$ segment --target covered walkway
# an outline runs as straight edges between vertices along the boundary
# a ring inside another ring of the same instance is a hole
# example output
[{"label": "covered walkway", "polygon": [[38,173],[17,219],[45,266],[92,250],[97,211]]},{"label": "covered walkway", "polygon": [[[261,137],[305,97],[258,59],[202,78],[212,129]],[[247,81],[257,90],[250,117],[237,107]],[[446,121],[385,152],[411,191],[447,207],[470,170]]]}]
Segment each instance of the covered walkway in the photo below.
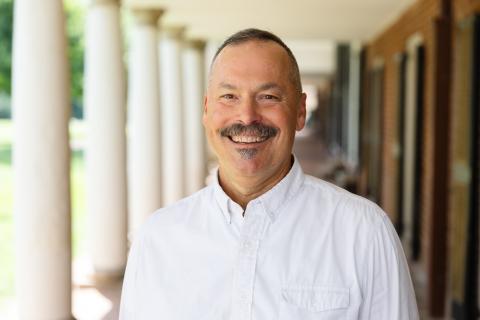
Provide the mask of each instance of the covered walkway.
[{"label": "covered walkway", "polygon": [[[70,170],[71,148],[68,130],[70,115],[64,9],[61,1],[15,0],[13,79],[14,140],[13,147],[14,179],[14,212],[16,227],[16,299],[20,319],[68,319],[72,313],[83,319],[95,319],[98,315],[115,318],[121,278],[124,271],[129,246],[138,228],[150,213],[203,187],[207,173],[214,160],[205,143],[201,124],[203,95],[208,64],[220,41],[230,34],[246,27],[269,29],[285,39],[299,61],[302,82],[310,97],[308,130],[298,136],[294,150],[307,172],[326,179],[377,202],[390,216],[402,241],[416,279],[417,293],[425,317],[471,319],[477,318],[480,304],[479,260],[480,168],[480,0],[381,0],[301,1],[274,3],[267,1],[220,2],[213,0],[203,2],[184,0],[92,0],[86,9],[84,102],[87,137],[85,143],[85,211],[88,215],[88,261],[72,262],[72,250]],[[124,33],[129,34],[128,47],[124,47]]]}]

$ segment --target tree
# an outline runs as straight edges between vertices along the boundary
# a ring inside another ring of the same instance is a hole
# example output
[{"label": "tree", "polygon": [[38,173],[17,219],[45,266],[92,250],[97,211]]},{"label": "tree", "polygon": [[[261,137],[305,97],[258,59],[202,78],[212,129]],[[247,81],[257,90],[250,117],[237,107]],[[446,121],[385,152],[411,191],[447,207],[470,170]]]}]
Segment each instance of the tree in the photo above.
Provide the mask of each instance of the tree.
[{"label": "tree", "polygon": [[11,63],[12,41],[12,33],[13,25],[12,27],[13,17],[13,7],[12,0],[0,0],[0,93],[10,95],[11,89]]},{"label": "tree", "polygon": [[78,5],[78,1],[70,0],[65,2],[66,21],[66,25],[68,41],[68,55],[70,66],[71,88],[72,107],[73,109],[72,115],[77,118],[83,118],[83,113],[82,101],[83,93],[83,83],[84,61],[84,42],[83,38],[84,30],[84,8]]},{"label": "tree", "polygon": [[[84,45],[83,38],[84,16],[84,8],[79,5],[77,0],[66,0],[65,5],[66,26],[68,49],[68,57],[70,66],[71,88],[71,95],[73,111],[73,116],[78,117],[82,117],[82,106],[81,106],[83,91],[83,65]],[[10,96],[11,90],[11,73],[12,51],[13,12],[13,4],[12,0],[0,0],[0,95],[6,95]]]}]

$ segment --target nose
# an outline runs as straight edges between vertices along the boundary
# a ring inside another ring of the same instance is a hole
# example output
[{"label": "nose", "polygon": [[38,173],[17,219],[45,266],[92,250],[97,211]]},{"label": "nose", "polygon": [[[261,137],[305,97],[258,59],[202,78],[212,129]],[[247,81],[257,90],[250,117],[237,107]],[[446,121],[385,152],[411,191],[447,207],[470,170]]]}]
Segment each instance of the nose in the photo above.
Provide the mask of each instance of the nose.
[{"label": "nose", "polygon": [[238,119],[242,124],[247,125],[257,122],[261,121],[261,115],[259,112],[259,107],[255,99],[251,98],[248,98],[243,100],[238,109]]}]

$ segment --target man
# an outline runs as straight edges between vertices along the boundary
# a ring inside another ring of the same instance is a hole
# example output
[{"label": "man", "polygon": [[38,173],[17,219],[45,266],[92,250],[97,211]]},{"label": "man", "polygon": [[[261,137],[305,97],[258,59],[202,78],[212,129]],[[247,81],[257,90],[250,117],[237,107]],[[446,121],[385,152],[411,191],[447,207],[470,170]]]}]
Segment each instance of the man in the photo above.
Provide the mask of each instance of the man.
[{"label": "man", "polygon": [[295,132],[304,128],[306,96],[302,92],[297,62],[289,49],[276,35],[256,29],[247,29],[234,34],[219,49],[212,64],[204,109],[204,125],[208,139],[218,158],[219,168],[214,183],[193,195],[152,215],[137,236],[130,253],[122,294],[120,319],[227,319],[232,320],[305,319],[418,319],[417,308],[406,261],[397,236],[385,213],[375,204],[323,181],[304,175],[298,161],[291,155]]}]

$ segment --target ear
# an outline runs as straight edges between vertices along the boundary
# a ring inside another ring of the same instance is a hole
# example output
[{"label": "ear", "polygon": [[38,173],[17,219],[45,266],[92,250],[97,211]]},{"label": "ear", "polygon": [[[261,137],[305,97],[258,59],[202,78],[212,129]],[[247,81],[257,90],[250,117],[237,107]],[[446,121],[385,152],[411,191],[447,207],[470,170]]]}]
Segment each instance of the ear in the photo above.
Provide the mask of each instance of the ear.
[{"label": "ear", "polygon": [[306,117],[306,99],[307,97],[305,93],[302,93],[301,97],[300,97],[297,109],[296,122],[296,130],[299,131],[303,129],[305,125]]},{"label": "ear", "polygon": [[203,108],[203,115],[202,120],[204,124],[205,124],[205,123],[207,119],[207,109],[208,99],[206,94],[204,97],[203,105],[204,103]]}]

